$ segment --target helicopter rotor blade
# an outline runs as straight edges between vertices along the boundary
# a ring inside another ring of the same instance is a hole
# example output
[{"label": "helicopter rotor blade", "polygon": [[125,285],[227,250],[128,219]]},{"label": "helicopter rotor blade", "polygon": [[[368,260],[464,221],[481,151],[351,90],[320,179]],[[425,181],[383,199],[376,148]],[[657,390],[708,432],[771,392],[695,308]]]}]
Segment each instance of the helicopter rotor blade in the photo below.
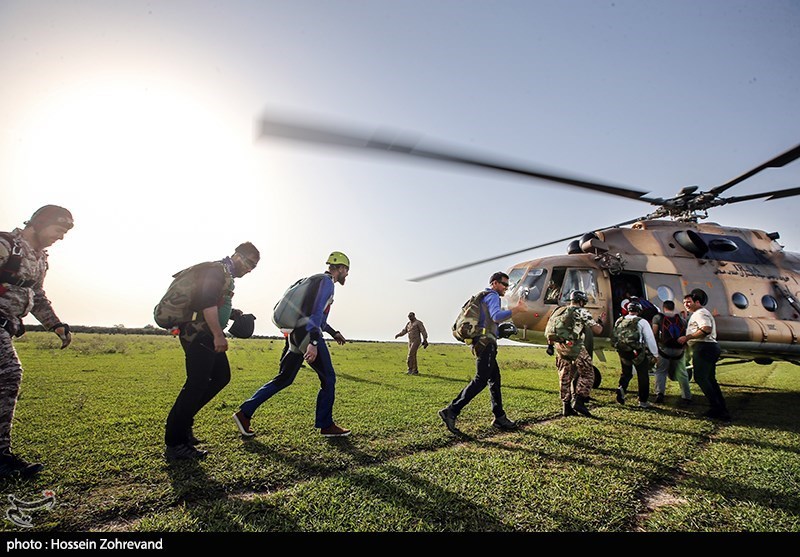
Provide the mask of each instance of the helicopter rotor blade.
[{"label": "helicopter rotor blade", "polygon": [[[586,231],[576,234],[548,242],[495,256],[453,267],[417,277],[409,279],[408,280],[412,282],[422,282],[439,276],[500,259],[506,257],[518,254],[572,239],[583,235]],[[615,228],[636,222],[642,219],[642,217],[639,217],[610,226],[602,228]]]},{"label": "helicopter rotor blade", "polygon": [[277,120],[270,117],[265,117],[260,120],[259,137],[275,137],[335,147],[371,150],[387,153],[412,156],[429,160],[509,173],[530,178],[535,178],[637,200],[645,196],[646,192],[620,186],[587,181],[576,178],[544,171],[530,167],[524,167],[497,160],[482,159],[476,156],[460,154],[446,147],[431,149],[418,147],[419,135],[413,140],[408,139],[410,134],[403,135],[385,131],[378,131],[371,135],[329,127]]},{"label": "helicopter rotor blade", "polygon": [[711,189],[710,193],[717,195],[725,191],[731,187],[737,184],[761,171],[768,168],[777,168],[782,167],[799,158],[800,158],[800,145],[798,145],[788,151],[772,159],[736,178],[726,183]]},{"label": "helicopter rotor blade", "polygon": [[764,197],[766,201],[800,195],[800,187],[791,188],[760,193],[743,196],[732,197],[723,199],[724,204],[739,203],[737,202],[747,201]]}]

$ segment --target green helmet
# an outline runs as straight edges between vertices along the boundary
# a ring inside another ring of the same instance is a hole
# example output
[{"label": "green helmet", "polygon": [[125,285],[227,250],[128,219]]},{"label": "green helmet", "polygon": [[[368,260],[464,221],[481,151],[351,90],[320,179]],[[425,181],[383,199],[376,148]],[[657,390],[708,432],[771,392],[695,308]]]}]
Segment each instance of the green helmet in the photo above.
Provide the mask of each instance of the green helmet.
[{"label": "green helmet", "polygon": [[333,251],[329,256],[325,264],[332,265],[344,265],[350,268],[350,261],[348,257],[343,253],[338,251]]}]

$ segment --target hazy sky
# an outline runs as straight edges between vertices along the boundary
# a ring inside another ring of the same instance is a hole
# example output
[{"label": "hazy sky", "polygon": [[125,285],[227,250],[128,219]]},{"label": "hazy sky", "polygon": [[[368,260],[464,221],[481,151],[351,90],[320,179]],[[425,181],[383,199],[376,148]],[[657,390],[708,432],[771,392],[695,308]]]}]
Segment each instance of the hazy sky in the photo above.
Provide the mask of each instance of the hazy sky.
[{"label": "hazy sky", "polygon": [[[44,203],[62,204],[73,211],[76,227],[51,249],[46,290],[62,320],[71,324],[143,326],[152,322],[152,310],[176,271],[198,262],[222,258],[243,240],[253,241],[262,251],[262,265],[237,283],[234,306],[256,314],[258,334],[277,334],[269,314],[284,289],[297,278],[322,271],[329,251],[343,250],[353,261],[347,285],[338,288],[329,322],[350,338],[391,340],[413,310],[426,324],[432,341],[452,341],[449,328],[464,299],[485,285],[490,274],[525,259],[564,253],[567,242],[417,284],[407,278],[641,216],[652,208],[644,203],[529,180],[311,148],[297,144],[255,140],[256,121],[263,112],[308,117],[370,129],[382,127],[419,133],[423,140],[440,141],[666,197],[691,184],[706,189],[725,182],[800,143],[800,2],[793,0],[649,1],[645,0],[473,1],[414,0],[172,1],[0,0],[0,229],[12,230]],[[753,201],[714,210],[709,221],[779,232],[786,249],[800,252],[799,197],[769,202]],[[765,171],[729,191],[730,196],[800,186],[800,161],[781,169]]]}]

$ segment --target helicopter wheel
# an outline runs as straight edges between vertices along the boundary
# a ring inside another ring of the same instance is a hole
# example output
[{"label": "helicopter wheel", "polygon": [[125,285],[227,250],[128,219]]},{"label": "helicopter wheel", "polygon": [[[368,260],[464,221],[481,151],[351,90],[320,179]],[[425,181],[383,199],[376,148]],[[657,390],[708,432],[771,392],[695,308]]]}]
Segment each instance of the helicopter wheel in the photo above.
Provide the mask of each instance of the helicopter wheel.
[{"label": "helicopter wheel", "polygon": [[593,388],[596,389],[600,386],[602,379],[602,378],[601,374],[599,370],[596,366],[593,366],[594,376]]}]

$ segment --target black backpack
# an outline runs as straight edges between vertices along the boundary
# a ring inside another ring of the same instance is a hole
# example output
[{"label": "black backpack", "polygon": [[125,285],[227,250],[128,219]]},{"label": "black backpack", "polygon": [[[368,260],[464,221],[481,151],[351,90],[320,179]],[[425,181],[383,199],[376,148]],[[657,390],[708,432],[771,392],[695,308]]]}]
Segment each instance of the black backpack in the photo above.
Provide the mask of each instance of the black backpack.
[{"label": "black backpack", "polygon": [[676,313],[671,316],[660,314],[661,323],[658,330],[659,336],[659,340],[664,347],[671,348],[682,348],[683,346],[678,343],[677,339],[686,334],[686,326],[682,316]]}]

